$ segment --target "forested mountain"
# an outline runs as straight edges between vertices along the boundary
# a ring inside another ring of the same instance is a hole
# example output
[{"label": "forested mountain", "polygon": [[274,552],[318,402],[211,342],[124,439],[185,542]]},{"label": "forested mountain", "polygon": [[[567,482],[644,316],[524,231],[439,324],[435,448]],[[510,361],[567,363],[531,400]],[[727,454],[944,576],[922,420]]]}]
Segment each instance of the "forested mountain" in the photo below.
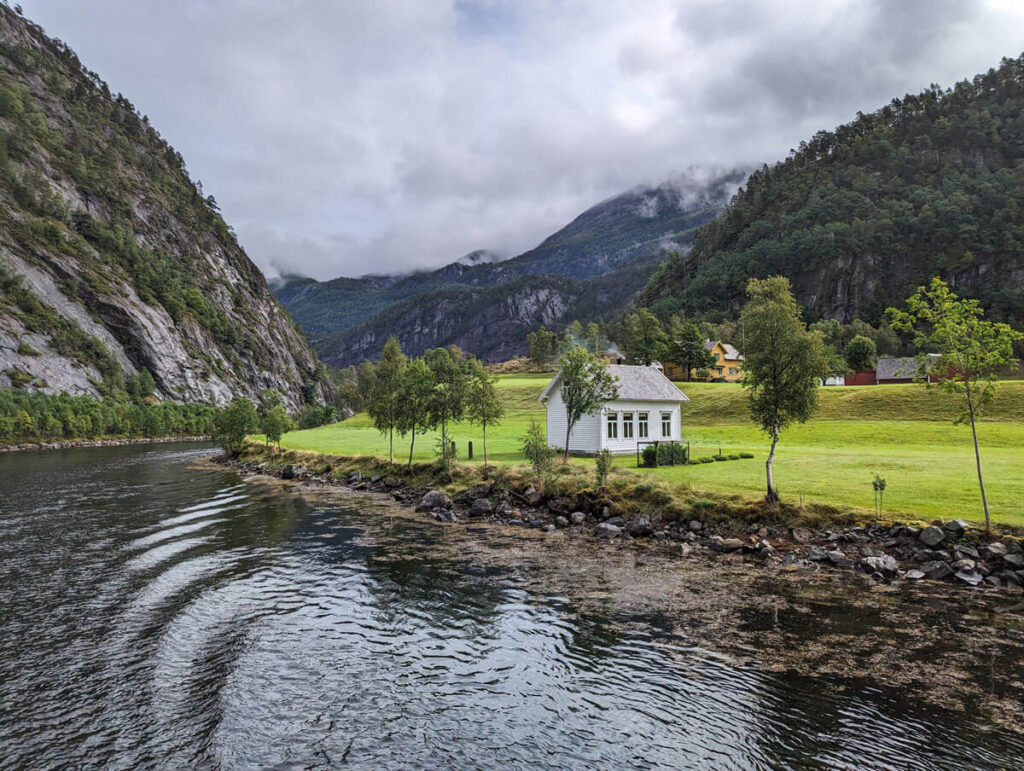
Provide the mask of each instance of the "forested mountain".
[{"label": "forested mountain", "polygon": [[311,336],[320,355],[331,364],[346,365],[377,354],[386,337],[396,334],[409,352],[418,353],[427,348],[455,343],[488,360],[498,360],[524,351],[526,332],[539,325],[610,316],[628,304],[669,250],[686,250],[697,228],[717,216],[746,175],[746,170],[731,170],[706,181],[681,178],[652,187],[638,187],[592,207],[530,251],[509,260],[483,263],[464,258],[431,272],[395,277],[342,278],[320,283],[311,279],[291,278],[274,284],[274,293]]},{"label": "forested mountain", "polygon": [[747,278],[786,274],[811,317],[877,322],[885,306],[902,303],[913,288],[940,274],[958,293],[980,299],[992,318],[1022,321],[1024,310],[1024,56],[946,90],[933,86],[917,95],[908,95],[832,131],[821,131],[783,161],[754,173],[723,216],[698,231],[692,251],[667,263],[638,298],[641,304],[659,306],[662,310],[714,315],[739,310]]},{"label": "forested mountain", "polygon": [[253,396],[266,386],[279,389],[292,407],[323,396],[326,382],[311,351],[271,295],[262,274],[247,257],[219,213],[215,201],[189,179],[181,155],[171,148],[124,96],[111,94],[105,83],[81,64],[75,53],[6,6],[0,4],[0,386],[100,395],[117,391],[127,378],[147,368],[161,397],[181,401],[225,401],[237,394]]}]

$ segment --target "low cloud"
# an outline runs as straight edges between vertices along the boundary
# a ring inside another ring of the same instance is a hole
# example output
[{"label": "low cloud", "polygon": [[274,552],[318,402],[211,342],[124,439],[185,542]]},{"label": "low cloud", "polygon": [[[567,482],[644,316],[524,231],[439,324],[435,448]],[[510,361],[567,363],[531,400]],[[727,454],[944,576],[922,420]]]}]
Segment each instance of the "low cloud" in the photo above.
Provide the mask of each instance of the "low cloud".
[{"label": "low cloud", "polygon": [[1024,50],[1024,10],[1011,2],[956,0],[766,0],[759,2],[525,0],[513,3],[479,0],[338,3],[235,0],[140,3],[133,0],[24,0],[25,14],[74,47],[88,66],[129,97],[183,154],[191,172],[217,200],[253,259],[268,273],[295,272],[322,278],[408,270],[440,265],[480,247],[513,254],[531,247],[588,206],[642,182],[657,184],[689,168],[756,164],[778,160],[803,139],[935,82],[946,86]]}]

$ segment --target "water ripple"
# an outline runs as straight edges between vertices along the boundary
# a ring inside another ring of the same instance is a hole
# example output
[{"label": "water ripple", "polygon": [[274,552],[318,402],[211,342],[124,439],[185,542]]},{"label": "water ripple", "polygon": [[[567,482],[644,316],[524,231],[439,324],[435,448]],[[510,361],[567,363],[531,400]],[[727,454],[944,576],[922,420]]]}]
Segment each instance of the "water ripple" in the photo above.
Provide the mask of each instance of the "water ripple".
[{"label": "water ripple", "polygon": [[361,767],[656,768],[993,768],[1017,766],[1024,746],[1016,735],[972,724],[957,713],[908,706],[898,692],[863,683],[762,670],[757,664],[690,645],[686,639],[651,622],[583,612],[571,595],[538,593],[520,566],[488,571],[424,549],[447,531],[403,519],[376,531],[372,514],[310,505],[299,498],[250,487],[224,471],[188,469],[195,452],[119,449],[69,457],[49,500],[38,499],[45,478],[17,458],[0,458],[4,510],[0,524],[0,728],[0,769],[70,766],[243,768],[275,766],[330,767],[347,762]]}]

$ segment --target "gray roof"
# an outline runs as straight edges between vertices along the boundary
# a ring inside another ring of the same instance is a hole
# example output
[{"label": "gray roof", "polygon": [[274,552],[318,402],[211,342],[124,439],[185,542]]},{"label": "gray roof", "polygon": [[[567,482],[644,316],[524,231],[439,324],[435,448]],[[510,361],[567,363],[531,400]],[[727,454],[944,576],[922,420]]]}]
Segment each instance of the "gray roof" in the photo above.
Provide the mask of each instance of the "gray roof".
[{"label": "gray roof", "polygon": [[[617,381],[619,400],[650,401],[665,401],[680,402],[689,400],[657,367],[651,366],[619,365],[608,365],[609,372]],[[551,394],[561,378],[561,372],[558,372],[539,397],[544,402]]]},{"label": "gray roof", "polygon": [[[914,357],[887,357],[877,359],[876,372],[876,380],[900,379],[912,380],[917,376],[919,368],[918,360]],[[929,361],[927,366],[928,370],[940,356],[936,354],[929,354]]]},{"label": "gray roof", "polygon": [[706,340],[704,346],[707,351],[711,351],[715,346],[720,341],[725,351],[725,360],[730,361],[742,361],[744,357],[740,354],[736,348],[730,344],[723,341],[711,340]]}]

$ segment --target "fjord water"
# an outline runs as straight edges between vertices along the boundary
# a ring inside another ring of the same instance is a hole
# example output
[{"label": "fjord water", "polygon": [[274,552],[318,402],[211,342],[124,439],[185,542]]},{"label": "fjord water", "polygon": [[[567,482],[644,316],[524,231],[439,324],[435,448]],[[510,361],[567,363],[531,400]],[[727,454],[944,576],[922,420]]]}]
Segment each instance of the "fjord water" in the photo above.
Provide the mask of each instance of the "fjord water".
[{"label": "fjord water", "polygon": [[[305,498],[279,484],[249,484],[230,471],[195,465],[209,447],[163,445],[0,455],[0,768],[109,767],[417,767],[1020,768],[1024,747],[1019,735],[959,711],[923,706],[865,678],[843,680],[797,671],[768,671],[754,655],[742,659],[694,646],[658,613],[637,613],[578,600],[591,590],[579,574],[539,582],[529,566],[514,558],[482,560],[465,546],[466,532],[366,506],[359,510],[326,496]],[[898,645],[882,634],[878,647]]]}]

